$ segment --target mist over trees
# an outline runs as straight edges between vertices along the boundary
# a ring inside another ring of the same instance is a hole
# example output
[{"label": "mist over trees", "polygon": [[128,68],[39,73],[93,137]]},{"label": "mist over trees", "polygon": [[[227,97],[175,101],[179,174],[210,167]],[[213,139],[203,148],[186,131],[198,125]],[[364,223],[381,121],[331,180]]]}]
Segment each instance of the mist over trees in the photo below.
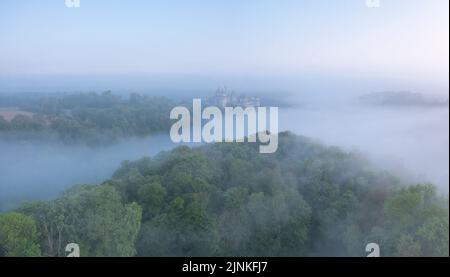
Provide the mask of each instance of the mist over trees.
[{"label": "mist over trees", "polygon": [[32,112],[32,116],[17,114],[9,122],[0,115],[0,139],[16,141],[33,141],[40,140],[61,142],[65,144],[85,144],[95,146],[113,143],[122,138],[137,136],[143,136],[169,130],[170,126],[170,120],[167,116],[173,106],[172,100],[161,97],[152,97],[134,93],[125,98],[107,91],[100,94],[94,93],[82,93],[62,95],[53,95],[25,98],[13,95],[0,95],[0,107],[15,107],[21,111]]},{"label": "mist over trees", "polygon": [[81,255],[86,256],[133,256],[135,252],[134,243],[140,226],[141,208],[135,203],[126,204],[122,203],[121,198],[117,191],[109,186],[75,186],[67,191],[59,198],[53,201],[45,202],[35,202],[24,205],[17,211],[32,216],[39,231],[39,243],[43,256],[65,256],[65,246],[70,242],[75,242],[80,245]]},{"label": "mist over trees", "polygon": [[[212,144],[194,148],[182,146],[168,152],[162,152],[153,158],[143,158],[133,162],[125,161],[112,177],[101,184],[75,186],[53,201],[27,203],[12,212],[0,215],[0,254],[7,256],[64,256],[64,246],[71,241],[79,244],[82,256],[354,256],[366,256],[365,247],[370,242],[379,243],[382,256],[448,256],[449,234],[448,196],[440,196],[432,184],[407,184],[389,173],[374,171],[368,161],[360,155],[345,152],[335,147],[325,147],[309,139],[286,132],[280,134],[279,150],[273,155],[259,155],[257,145],[249,143],[229,144]],[[8,226],[27,231],[15,233],[21,243],[16,248],[11,246]],[[24,252],[22,245],[26,245],[32,250]]]}]

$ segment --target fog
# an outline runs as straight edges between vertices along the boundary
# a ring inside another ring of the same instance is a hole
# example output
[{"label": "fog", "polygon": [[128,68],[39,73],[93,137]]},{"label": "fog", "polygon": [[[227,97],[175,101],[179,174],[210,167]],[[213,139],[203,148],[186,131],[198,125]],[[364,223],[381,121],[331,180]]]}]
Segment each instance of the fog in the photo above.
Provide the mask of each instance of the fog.
[{"label": "fog", "polygon": [[167,134],[161,134],[146,138],[130,139],[107,147],[93,148],[85,146],[70,146],[58,144],[41,143],[10,143],[0,142],[0,210],[9,209],[26,200],[48,199],[56,196],[65,189],[75,184],[92,184],[101,182],[110,177],[113,172],[118,168],[122,160],[134,160],[146,156],[151,156],[163,150],[168,150],[174,146]]},{"label": "fog", "polygon": [[[279,123],[280,131],[289,130],[295,133],[314,138],[327,145],[336,145],[347,150],[365,153],[377,168],[389,170],[409,182],[433,182],[444,194],[449,192],[449,107],[432,108],[392,107],[377,108],[359,105],[349,97],[334,101],[318,102],[310,99],[296,98],[292,102],[298,102],[297,108],[279,107]],[[152,156],[162,150],[167,150],[177,146],[172,143],[168,134],[160,134],[146,138],[131,138],[109,146],[93,148],[85,146],[72,146],[42,142],[34,143],[0,142],[0,210],[10,209],[27,200],[47,199],[55,197],[65,189],[75,184],[95,184],[109,178],[123,160],[134,160],[144,156]]]},{"label": "fog", "polygon": [[334,145],[339,146],[349,151],[357,151],[366,154],[377,168],[387,170],[398,175],[408,182],[430,182],[436,185],[444,194],[449,192],[449,107],[437,108],[389,107],[379,108],[354,105],[329,105],[324,107],[293,109],[285,109],[280,112],[280,130],[290,130],[296,133],[315,138],[327,145]]}]

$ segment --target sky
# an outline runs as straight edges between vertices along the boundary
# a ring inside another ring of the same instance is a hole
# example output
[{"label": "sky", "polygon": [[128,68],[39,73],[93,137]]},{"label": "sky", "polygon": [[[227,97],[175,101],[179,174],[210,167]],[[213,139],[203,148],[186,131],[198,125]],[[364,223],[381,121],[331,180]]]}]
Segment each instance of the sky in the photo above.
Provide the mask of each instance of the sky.
[{"label": "sky", "polygon": [[0,0],[0,78],[55,76],[162,76],[170,75],[197,76],[295,76],[304,74],[367,78],[373,76],[433,83],[448,88],[449,58],[449,0],[380,0],[379,8],[369,8],[364,0],[190,0],[80,0],[80,8],[67,8],[64,0]]}]

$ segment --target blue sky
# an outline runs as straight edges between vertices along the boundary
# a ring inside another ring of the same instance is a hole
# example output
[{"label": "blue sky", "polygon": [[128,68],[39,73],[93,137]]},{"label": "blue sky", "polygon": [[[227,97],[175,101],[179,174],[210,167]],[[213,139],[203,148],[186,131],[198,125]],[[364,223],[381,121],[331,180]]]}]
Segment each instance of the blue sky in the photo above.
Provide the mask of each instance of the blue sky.
[{"label": "blue sky", "polygon": [[371,75],[428,80],[435,82],[448,83],[449,37],[449,0],[381,0],[380,8],[368,8],[363,0],[296,0],[292,1],[276,0],[141,0],[81,0],[81,8],[67,8],[63,0],[0,0],[0,76],[45,75],[146,75],[168,74],[201,75],[255,75],[342,74],[360,76]]}]

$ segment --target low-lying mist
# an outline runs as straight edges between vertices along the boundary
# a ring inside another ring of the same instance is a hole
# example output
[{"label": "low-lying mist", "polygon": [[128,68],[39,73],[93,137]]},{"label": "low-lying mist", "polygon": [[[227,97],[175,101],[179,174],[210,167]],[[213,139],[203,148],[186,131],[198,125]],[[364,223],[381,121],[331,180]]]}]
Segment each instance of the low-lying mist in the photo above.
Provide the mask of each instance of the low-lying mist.
[{"label": "low-lying mist", "polygon": [[[389,170],[410,182],[430,182],[438,186],[443,193],[449,193],[449,107],[377,107],[363,106],[350,101],[346,103],[321,105],[317,103],[304,104],[299,100],[298,108],[279,107],[279,131],[289,130],[294,133],[314,138],[328,145],[336,145],[350,151],[364,152],[379,168]],[[0,142],[0,210],[10,209],[27,200],[46,199],[56,196],[65,189],[75,184],[98,183],[110,177],[123,160],[133,160],[145,156],[151,156],[163,150],[167,150],[177,146],[170,141],[169,134],[160,134],[146,138],[132,138],[113,145],[102,147],[72,146],[50,143],[38,143]]]},{"label": "low-lying mist", "polygon": [[0,211],[14,207],[19,203],[28,200],[46,199],[54,197],[70,186],[77,184],[88,184],[99,183],[110,177],[113,172],[118,168],[122,160],[134,160],[146,156],[153,155],[163,150],[168,150],[174,146],[167,134],[161,134],[145,138],[138,138],[128,139],[116,144],[104,147],[72,146],[45,142],[33,143],[10,143],[0,142]]},{"label": "low-lying mist", "polygon": [[313,108],[304,107],[300,109],[286,109],[280,112],[280,130],[290,130],[296,133],[315,138],[328,145],[336,145],[348,150],[361,152],[367,154],[377,167],[391,171],[410,182],[431,182],[440,188],[442,192],[449,193],[449,107],[432,108],[414,107],[371,107],[355,105],[332,105],[324,107],[317,106]]}]

